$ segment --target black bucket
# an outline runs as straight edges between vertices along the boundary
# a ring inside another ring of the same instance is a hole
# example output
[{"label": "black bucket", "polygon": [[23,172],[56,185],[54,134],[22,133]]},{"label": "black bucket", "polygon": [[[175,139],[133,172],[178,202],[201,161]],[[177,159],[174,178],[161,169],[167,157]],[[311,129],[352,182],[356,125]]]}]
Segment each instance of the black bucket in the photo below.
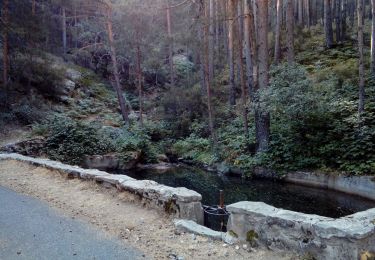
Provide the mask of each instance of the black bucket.
[{"label": "black bucket", "polygon": [[209,228],[217,231],[226,232],[227,230],[227,224],[229,216],[229,213],[227,212],[225,207],[215,206],[203,206],[204,210],[204,225]]}]

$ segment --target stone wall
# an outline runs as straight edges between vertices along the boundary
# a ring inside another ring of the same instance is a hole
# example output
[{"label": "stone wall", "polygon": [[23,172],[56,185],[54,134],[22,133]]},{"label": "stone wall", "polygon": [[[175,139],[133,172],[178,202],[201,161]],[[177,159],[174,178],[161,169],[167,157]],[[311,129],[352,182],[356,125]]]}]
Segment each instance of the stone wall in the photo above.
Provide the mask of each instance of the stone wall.
[{"label": "stone wall", "polygon": [[313,256],[317,259],[358,259],[363,252],[375,252],[375,208],[345,217],[335,219],[285,210],[273,207],[261,202],[249,202],[243,201],[227,206],[227,210],[231,213],[228,223],[228,233],[242,241],[246,241],[254,245],[258,244],[273,249],[292,250],[298,252],[303,255],[308,254]]},{"label": "stone wall", "polygon": [[319,173],[311,172],[296,172],[294,173],[288,173],[286,177],[285,176],[285,181],[293,183],[324,188],[327,188],[347,193],[364,197],[375,201],[375,176],[353,176],[330,174]]},{"label": "stone wall", "polygon": [[137,180],[125,175],[118,175],[110,174],[106,172],[93,169],[85,169],[75,166],[67,165],[59,162],[46,159],[41,159],[29,157],[17,154],[0,154],[0,160],[15,160],[33,165],[47,168],[51,170],[57,171],[66,176],[72,178],[78,178],[95,181],[104,185],[108,185],[116,187],[120,191],[126,191],[138,195],[143,202],[152,207],[166,212],[176,217],[195,221],[198,223],[203,223],[203,210],[201,202],[202,196],[197,192],[183,188],[175,188],[163,185],[153,181],[145,180]]}]

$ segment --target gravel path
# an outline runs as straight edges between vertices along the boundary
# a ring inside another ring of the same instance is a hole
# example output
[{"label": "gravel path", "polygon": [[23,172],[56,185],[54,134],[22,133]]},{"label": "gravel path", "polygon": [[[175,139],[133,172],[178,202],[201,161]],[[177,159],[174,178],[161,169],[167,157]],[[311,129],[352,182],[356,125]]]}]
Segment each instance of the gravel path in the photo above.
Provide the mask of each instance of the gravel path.
[{"label": "gravel path", "polygon": [[[125,192],[118,193],[116,189],[101,186],[89,181],[83,181],[76,179],[66,179],[57,172],[19,162],[7,160],[8,161],[0,161],[0,185],[43,201],[60,214],[68,218],[82,221],[106,235],[110,241],[119,240],[125,248],[132,247],[144,253],[147,259],[171,259],[179,257],[186,259],[255,259],[260,260],[265,259],[269,260],[276,259],[298,259],[289,253],[279,252],[274,252],[258,248],[244,250],[240,244],[238,250],[235,246],[227,245],[219,241],[212,241],[204,237],[184,233],[180,234],[175,231],[172,221],[168,216],[143,206],[141,201],[133,195]],[[104,258],[108,260],[117,258]]]}]

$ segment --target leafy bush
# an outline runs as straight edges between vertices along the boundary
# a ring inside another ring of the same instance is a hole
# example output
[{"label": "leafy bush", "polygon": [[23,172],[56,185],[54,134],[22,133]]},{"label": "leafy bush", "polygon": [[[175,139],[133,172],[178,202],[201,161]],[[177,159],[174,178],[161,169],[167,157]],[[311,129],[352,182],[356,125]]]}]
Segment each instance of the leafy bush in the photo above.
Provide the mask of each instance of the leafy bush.
[{"label": "leafy bush", "polygon": [[43,112],[34,107],[33,107],[29,104],[21,104],[20,106],[16,106],[12,111],[13,114],[22,125],[28,125],[33,123],[40,122],[45,116]]},{"label": "leafy bush", "polygon": [[81,164],[85,155],[95,155],[107,153],[108,151],[113,150],[112,143],[108,137],[99,135],[97,126],[74,121],[65,117],[54,117],[49,119],[46,123],[48,126],[48,134],[45,151],[48,156],[52,159],[72,164]]},{"label": "leafy bush", "polygon": [[[356,174],[375,174],[375,158],[374,154],[375,148],[375,122],[374,118],[375,112],[375,104],[371,99],[367,99],[366,106],[366,111],[359,120],[357,108],[357,94],[356,87],[336,84],[330,78],[314,85],[308,78],[305,70],[298,65],[293,67],[281,66],[273,69],[270,89],[262,93],[261,99],[264,107],[270,109],[272,116],[272,130],[270,150],[262,159],[263,164],[278,170],[285,171],[305,169],[334,169]],[[368,93],[374,92],[374,87],[368,86]]]},{"label": "leafy bush", "polygon": [[205,138],[200,138],[193,135],[186,138],[187,139],[180,140],[175,143],[172,148],[177,155],[182,156],[186,159],[192,160],[198,163],[211,164],[216,161],[217,158],[213,155],[210,140]]}]

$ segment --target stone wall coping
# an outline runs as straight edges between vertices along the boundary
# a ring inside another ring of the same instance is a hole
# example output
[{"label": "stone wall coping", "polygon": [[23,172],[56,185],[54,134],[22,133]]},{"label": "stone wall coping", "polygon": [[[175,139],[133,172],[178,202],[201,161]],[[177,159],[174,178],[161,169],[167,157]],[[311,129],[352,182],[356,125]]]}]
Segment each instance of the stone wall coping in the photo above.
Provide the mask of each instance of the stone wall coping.
[{"label": "stone wall coping", "polygon": [[60,162],[47,159],[34,158],[13,153],[8,154],[0,154],[0,160],[14,160],[30,164],[47,168],[52,170],[56,170],[64,174],[83,179],[95,180],[101,182],[105,182],[114,185],[119,185],[122,189],[130,191],[151,199],[156,199],[164,201],[189,202],[200,202],[202,198],[201,194],[183,187],[176,188],[163,185],[153,181],[145,180],[136,180],[126,175],[117,175],[94,169],[84,169],[80,167],[64,164]]},{"label": "stone wall coping", "polygon": [[302,225],[308,227],[313,227],[318,232],[320,237],[329,239],[331,237],[360,239],[368,237],[375,233],[375,208],[360,212],[347,216],[342,217],[337,219],[315,215],[297,212],[276,208],[261,202],[242,201],[227,206],[227,210],[232,214],[239,214],[264,217],[277,220],[278,222],[282,221],[293,225],[293,223],[297,222]]}]

